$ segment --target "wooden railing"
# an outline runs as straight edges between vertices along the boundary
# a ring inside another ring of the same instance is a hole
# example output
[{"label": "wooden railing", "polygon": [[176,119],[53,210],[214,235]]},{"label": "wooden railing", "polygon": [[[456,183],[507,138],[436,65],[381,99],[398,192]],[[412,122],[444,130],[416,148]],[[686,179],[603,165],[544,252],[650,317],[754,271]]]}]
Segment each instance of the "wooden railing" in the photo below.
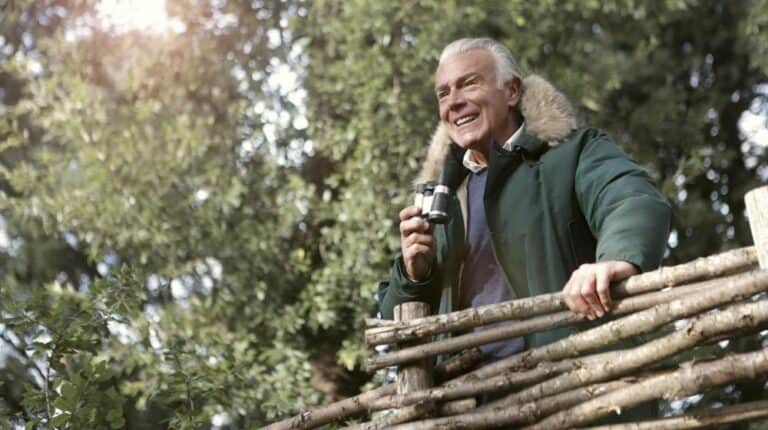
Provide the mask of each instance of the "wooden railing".
[{"label": "wooden railing", "polygon": [[[527,350],[488,365],[475,368],[481,356],[477,346],[564,326],[584,324],[583,318],[567,310],[560,294],[548,294],[429,317],[424,303],[405,303],[396,308],[399,321],[369,320],[364,340],[371,347],[388,344],[398,349],[381,354],[373,353],[365,364],[369,372],[394,365],[399,367],[397,382],[330,405],[322,406],[265,428],[272,430],[313,428],[335,421],[370,415],[373,419],[348,426],[355,429],[395,428],[402,430],[527,426],[538,429],[582,427],[602,418],[656,399],[686,396],[743,379],[768,376],[768,349],[733,354],[704,361],[682,359],[683,353],[694,347],[756,333],[768,327],[768,243],[768,186],[749,192],[745,199],[755,247],[742,248],[634,276],[612,287],[613,295],[618,298],[604,323],[543,346]],[[617,425],[609,428],[693,428],[768,417],[768,402],[754,402],[693,415]],[[678,328],[633,347],[603,353],[604,349],[624,340],[648,337],[673,322]],[[514,321],[504,326],[428,342],[435,334],[460,332],[500,321]],[[455,355],[432,371],[430,367],[435,355]],[[494,395],[496,400],[477,406],[476,397]]]}]

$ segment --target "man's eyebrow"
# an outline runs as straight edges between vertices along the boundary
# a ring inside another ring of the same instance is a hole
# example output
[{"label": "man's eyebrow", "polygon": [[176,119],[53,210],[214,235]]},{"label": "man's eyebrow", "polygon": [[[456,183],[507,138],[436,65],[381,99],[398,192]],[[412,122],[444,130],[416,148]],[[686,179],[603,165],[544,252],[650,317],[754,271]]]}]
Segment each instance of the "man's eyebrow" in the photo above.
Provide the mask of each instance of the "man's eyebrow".
[{"label": "man's eyebrow", "polygon": [[[473,71],[460,76],[456,80],[457,83],[460,84],[468,80],[474,78],[482,76],[479,72]],[[447,84],[443,84],[435,87],[435,91],[437,92],[446,88],[450,85]]]}]

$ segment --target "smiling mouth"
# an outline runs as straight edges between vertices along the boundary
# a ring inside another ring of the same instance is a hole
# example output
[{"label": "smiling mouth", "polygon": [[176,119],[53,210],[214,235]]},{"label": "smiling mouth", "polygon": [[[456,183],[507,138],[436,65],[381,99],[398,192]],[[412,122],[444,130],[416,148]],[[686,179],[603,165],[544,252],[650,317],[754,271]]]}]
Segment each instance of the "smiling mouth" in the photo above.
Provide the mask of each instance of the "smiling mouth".
[{"label": "smiling mouth", "polygon": [[479,117],[479,114],[472,114],[464,116],[463,116],[455,120],[454,123],[457,127],[460,127],[475,120],[475,119]]}]

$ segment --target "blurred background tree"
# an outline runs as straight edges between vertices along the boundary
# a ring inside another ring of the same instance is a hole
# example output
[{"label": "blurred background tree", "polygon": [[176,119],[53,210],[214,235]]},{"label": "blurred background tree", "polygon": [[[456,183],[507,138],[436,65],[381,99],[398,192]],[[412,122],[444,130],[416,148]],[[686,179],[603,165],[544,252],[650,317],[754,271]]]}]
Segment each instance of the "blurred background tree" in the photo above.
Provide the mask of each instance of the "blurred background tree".
[{"label": "blurred background tree", "polygon": [[453,1],[236,1],[0,0],[0,317],[0,411],[10,425],[68,428],[251,428],[308,406],[354,394],[371,378],[361,372],[363,319],[375,310],[375,282],[385,277],[398,247],[397,212],[410,201],[410,180],[415,176],[437,118],[431,79],[441,47],[464,36],[490,36],[505,42],[527,68],[550,79],[571,97],[585,123],[607,129],[624,149],[648,168],[676,209],[667,262],[673,263],[751,243],[743,212],[743,192],[768,181],[768,75],[768,4],[764,1],[623,0],[566,2],[480,1],[469,6]]}]

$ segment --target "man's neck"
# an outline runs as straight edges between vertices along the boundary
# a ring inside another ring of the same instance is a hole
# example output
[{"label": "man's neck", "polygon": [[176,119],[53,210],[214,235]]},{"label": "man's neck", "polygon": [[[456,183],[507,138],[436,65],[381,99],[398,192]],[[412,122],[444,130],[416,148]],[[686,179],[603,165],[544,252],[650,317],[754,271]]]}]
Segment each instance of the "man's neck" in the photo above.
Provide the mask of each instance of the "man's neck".
[{"label": "man's neck", "polygon": [[464,163],[469,169],[468,163],[481,168],[487,167],[490,159],[490,153],[492,145],[496,144],[507,150],[511,150],[514,145],[515,141],[519,140],[521,136],[525,131],[525,124],[524,122],[519,126],[515,125],[511,132],[505,133],[506,136],[498,140],[501,143],[489,142],[469,150],[465,156]]}]

